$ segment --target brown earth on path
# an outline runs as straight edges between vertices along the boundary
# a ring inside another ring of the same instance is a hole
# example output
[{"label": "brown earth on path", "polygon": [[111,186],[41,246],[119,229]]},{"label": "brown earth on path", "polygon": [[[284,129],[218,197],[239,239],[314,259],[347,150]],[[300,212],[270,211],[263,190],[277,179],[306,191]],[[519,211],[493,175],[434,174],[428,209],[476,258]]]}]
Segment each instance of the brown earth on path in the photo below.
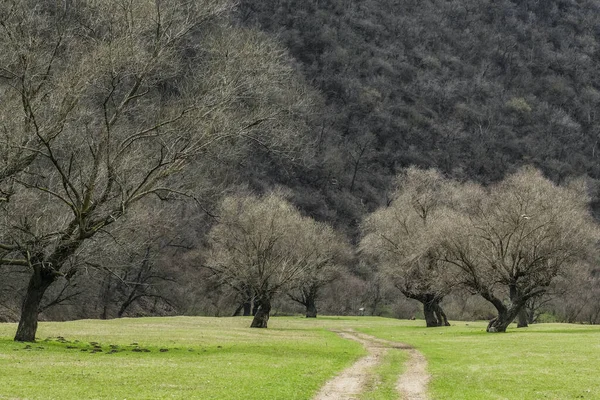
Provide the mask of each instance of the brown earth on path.
[{"label": "brown earth on path", "polygon": [[367,351],[368,355],[360,359],[340,374],[325,384],[313,400],[355,400],[364,390],[372,371],[380,362],[390,348],[396,348],[408,352],[409,358],[405,364],[405,372],[399,377],[396,387],[402,400],[427,400],[427,385],[430,375],[426,372],[427,362],[425,358],[420,352],[408,345],[376,338],[372,336],[352,331],[337,332],[341,337],[361,343]]},{"label": "brown earth on path", "polygon": [[374,367],[380,363],[383,356],[388,350],[388,347],[360,337],[354,332],[347,331],[338,333],[341,337],[359,342],[364,346],[368,354],[360,359],[340,374],[325,384],[313,400],[349,400],[358,399],[358,395],[363,391],[369,377],[369,373]]}]

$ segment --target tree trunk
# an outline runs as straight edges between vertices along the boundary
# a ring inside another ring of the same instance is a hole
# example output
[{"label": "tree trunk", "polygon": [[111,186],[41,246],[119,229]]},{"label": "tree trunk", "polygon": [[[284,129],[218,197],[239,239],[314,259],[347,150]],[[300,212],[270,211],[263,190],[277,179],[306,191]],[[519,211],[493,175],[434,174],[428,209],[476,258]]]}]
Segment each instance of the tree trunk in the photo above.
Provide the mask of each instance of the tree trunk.
[{"label": "tree trunk", "polygon": [[103,288],[101,297],[102,307],[102,312],[100,318],[104,320],[108,319],[108,313],[110,301],[112,284],[111,285],[112,279],[112,274],[107,274],[103,282]]},{"label": "tree trunk", "polygon": [[313,284],[308,285],[298,288],[299,294],[298,296],[293,293],[288,293],[288,297],[293,301],[305,307],[305,312],[306,318],[317,318],[317,313],[316,300],[318,296],[319,285]]},{"label": "tree trunk", "polygon": [[251,300],[246,300],[239,304],[232,316],[234,316],[233,317],[242,315],[244,316],[248,316],[252,315],[252,305]]},{"label": "tree trunk", "polygon": [[117,318],[122,318],[122,317],[127,309],[133,302],[133,301],[137,299],[137,297],[130,297],[124,302],[123,302],[117,314]]},{"label": "tree trunk", "polygon": [[260,306],[259,303],[257,296],[252,299],[252,309],[251,314],[252,316],[256,316],[257,313]]},{"label": "tree trunk", "polygon": [[248,300],[243,303],[243,316],[248,316],[252,315],[252,304],[250,300]]},{"label": "tree trunk", "polygon": [[407,291],[403,291],[403,294],[409,298],[415,299],[423,304],[424,315],[427,327],[451,326],[450,325],[447,318],[440,304],[442,297],[434,294],[418,294]]},{"label": "tree trunk", "polygon": [[436,327],[440,326],[434,310],[433,303],[428,301],[424,302],[423,303],[424,311],[424,315],[427,327]]},{"label": "tree trunk", "polygon": [[[527,316],[527,311],[525,306],[523,306],[518,313],[517,318],[518,316],[517,328],[528,327]],[[509,287],[509,293],[510,299],[513,304],[517,302],[519,298],[519,292],[515,284]]]},{"label": "tree trunk", "polygon": [[517,322],[517,328],[524,328],[528,327],[528,314],[527,310],[524,306],[519,313],[518,315]]},{"label": "tree trunk", "polygon": [[21,342],[35,342],[35,338],[37,330],[40,304],[47,289],[55,280],[54,275],[40,271],[35,271],[32,275],[29,282],[25,298],[22,305],[21,314],[16,334],[14,340]]},{"label": "tree trunk", "polygon": [[314,297],[307,297],[306,300],[306,305],[305,303],[306,311],[306,318],[316,318],[317,316],[317,310]]},{"label": "tree trunk", "polygon": [[511,324],[520,312],[523,306],[521,305],[513,305],[512,307],[502,310],[498,310],[498,316],[491,320],[488,325],[486,331],[492,333],[506,332],[507,327]]},{"label": "tree trunk", "polygon": [[438,326],[450,326],[450,324],[448,321],[447,317],[440,304],[439,300],[434,303],[434,312],[437,318],[438,322]]},{"label": "tree trunk", "polygon": [[252,322],[251,324],[251,328],[267,328],[268,321],[270,316],[271,304],[270,298],[265,296],[260,298],[258,302],[258,306]]}]

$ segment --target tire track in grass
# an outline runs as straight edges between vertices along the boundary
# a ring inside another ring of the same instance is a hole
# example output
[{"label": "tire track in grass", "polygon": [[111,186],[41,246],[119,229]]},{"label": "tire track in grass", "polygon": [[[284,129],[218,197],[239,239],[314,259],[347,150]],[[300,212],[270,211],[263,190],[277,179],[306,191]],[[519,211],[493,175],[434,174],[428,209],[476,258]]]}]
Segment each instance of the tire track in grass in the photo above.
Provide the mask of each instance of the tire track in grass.
[{"label": "tire track in grass", "polygon": [[427,387],[430,377],[426,370],[427,366],[427,362],[422,353],[415,349],[409,347],[408,349],[404,349],[409,353],[409,359],[405,364],[405,371],[399,378],[396,387],[398,391],[401,395],[403,400],[425,400],[429,399],[427,392]]},{"label": "tire track in grass", "polygon": [[365,387],[371,370],[380,363],[383,356],[388,351],[389,347],[358,336],[357,334],[351,331],[345,331],[343,332],[336,332],[343,338],[356,341],[360,343],[364,346],[368,353],[367,355],[361,358],[337,376],[326,383],[314,398],[313,400],[356,400]]},{"label": "tire track in grass", "polygon": [[404,373],[399,376],[396,386],[399,395],[402,400],[428,400],[427,387],[430,377],[426,370],[427,362],[424,356],[419,351],[408,345],[377,338],[369,335],[348,330],[343,332],[336,332],[343,338],[356,341],[362,344],[368,352],[367,356],[360,359],[340,374],[325,384],[313,400],[357,400],[365,388],[371,373],[376,366],[380,364],[384,356],[390,348],[400,349],[408,353],[409,357],[404,365],[405,369]]}]

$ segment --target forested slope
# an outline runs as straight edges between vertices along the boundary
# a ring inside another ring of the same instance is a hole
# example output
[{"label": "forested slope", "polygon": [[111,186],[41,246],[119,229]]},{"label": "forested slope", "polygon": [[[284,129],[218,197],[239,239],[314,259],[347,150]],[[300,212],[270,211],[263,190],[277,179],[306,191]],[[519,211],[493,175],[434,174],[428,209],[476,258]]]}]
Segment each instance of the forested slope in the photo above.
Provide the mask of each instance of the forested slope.
[{"label": "forested slope", "polygon": [[[321,90],[329,105],[324,125],[350,166],[362,151],[362,161],[356,179],[361,187],[376,185],[385,177],[408,165],[433,166],[454,177],[489,182],[498,180],[507,172],[522,164],[534,164],[556,181],[588,173],[593,178],[600,177],[598,137],[600,92],[597,78],[599,66],[600,5],[597,1],[551,0],[547,1],[411,0],[355,1],[243,0],[239,15],[244,24],[255,24],[279,37],[299,62],[299,68],[309,81]],[[345,167],[337,178],[349,189],[352,185],[353,168]]]},{"label": "forested slope", "polygon": [[[198,117],[186,130],[224,134],[216,146],[207,146],[184,160],[191,166],[168,183],[183,197],[163,190],[122,218],[118,229],[101,232],[103,240],[93,239],[70,259],[78,273],[57,279],[42,305],[65,304],[44,311],[41,318],[74,318],[173,313],[229,315],[241,299],[225,285],[216,285],[199,266],[205,261],[206,234],[218,219],[218,203],[226,194],[262,194],[275,189],[308,216],[331,224],[355,245],[359,239],[359,225],[365,214],[391,202],[395,176],[407,166],[436,167],[448,178],[489,184],[530,163],[558,184],[587,174],[597,215],[600,184],[600,0],[240,0],[236,7],[224,0],[217,22],[201,23],[192,40],[182,42],[174,53],[186,73],[175,74],[171,60],[157,69],[157,79],[150,82],[152,100],[174,100],[194,89],[211,95],[194,97],[208,104],[213,97],[228,100],[214,118]],[[0,178],[0,238],[9,243],[1,251],[13,253],[15,240],[31,233],[32,243],[50,249],[63,226],[52,226],[57,214],[44,213],[49,234],[20,214],[30,209],[42,213],[36,198],[48,198],[47,189],[63,190],[58,179],[43,184],[33,178],[46,179],[39,149],[24,146],[0,147]],[[29,47],[0,41],[0,49],[11,49],[2,73],[0,123],[20,128],[21,102],[10,70],[20,65],[19,49],[27,48],[33,61],[39,52],[40,74],[29,68],[33,82],[46,74],[72,78],[66,67],[75,63],[67,50],[53,58],[51,37],[33,27],[44,26],[32,19],[30,31],[19,28],[19,34],[46,37],[46,43],[25,40]],[[329,286],[320,308],[326,312],[345,313],[366,306],[369,313],[398,298],[370,267],[353,260],[349,272]],[[28,264],[15,269],[0,265],[0,319],[15,320],[27,283]],[[78,137],[82,125],[94,123],[101,132],[103,113],[91,118],[63,118],[67,128],[56,134],[63,142],[47,143],[61,149],[57,166],[70,171],[74,164],[71,137]],[[59,3],[44,0],[35,12],[23,12],[23,17],[51,21],[63,11],[68,18],[95,20],[85,1]],[[30,0],[13,0],[0,7],[0,22],[8,20],[14,4],[26,11]],[[141,105],[135,114],[145,123],[160,115]],[[56,38],[58,50],[65,43],[79,43],[81,37],[70,33]],[[92,146],[82,142],[78,153],[100,160]],[[90,91],[95,112],[110,103]],[[178,86],[193,73],[201,76],[198,86]],[[4,168],[12,159],[32,162],[22,168]],[[46,58],[66,61],[57,68],[44,68]],[[411,315],[414,310],[402,304],[394,315]],[[0,143],[10,143],[12,130],[4,128]],[[36,193],[34,200],[15,202],[29,192]],[[35,91],[36,101],[47,107],[46,97]],[[79,56],[85,58],[90,47],[81,45]],[[57,202],[63,215],[71,213]],[[104,0],[98,4],[118,4],[112,0]],[[93,193],[95,185],[82,186]],[[149,155],[161,159],[161,151]],[[106,34],[102,30],[85,35]]]}]

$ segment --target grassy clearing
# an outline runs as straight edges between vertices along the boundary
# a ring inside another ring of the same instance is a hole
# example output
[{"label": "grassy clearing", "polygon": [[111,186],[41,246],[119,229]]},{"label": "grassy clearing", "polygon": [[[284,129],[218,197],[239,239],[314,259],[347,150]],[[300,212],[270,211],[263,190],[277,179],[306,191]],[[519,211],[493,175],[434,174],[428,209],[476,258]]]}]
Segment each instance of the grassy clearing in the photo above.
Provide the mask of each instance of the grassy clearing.
[{"label": "grassy clearing", "polygon": [[103,321],[82,321],[40,324],[37,343],[30,345],[12,342],[10,338],[16,326],[10,324],[0,324],[0,398],[57,399],[152,399],[169,398],[192,399],[309,399],[325,381],[365,353],[359,344],[344,340],[320,327],[298,329],[293,326],[286,327],[286,320],[273,319],[269,330],[248,329],[250,320],[246,318],[178,318],[152,318]]},{"label": "grassy clearing", "polygon": [[405,321],[401,330],[391,325],[363,325],[359,330],[385,339],[408,343],[418,348],[426,356],[433,379],[429,389],[434,399],[580,399],[600,399],[600,327],[562,324],[549,324],[535,325],[525,329],[512,328],[505,334],[485,334],[485,323],[473,323],[457,322],[451,327],[427,329],[422,327],[420,321]]},{"label": "grassy clearing", "polygon": [[[423,322],[364,317],[320,317],[314,321],[301,318],[271,318],[269,330],[248,329],[250,320],[246,318],[197,318],[175,317],[53,323],[41,323],[38,336],[40,340],[29,348],[10,339],[16,328],[14,324],[0,324],[0,399],[24,398],[33,399],[158,399],[162,398],[241,399],[310,399],[323,383],[365,353],[358,343],[342,339],[328,330],[350,328],[385,339],[413,345],[426,355],[433,378],[430,391],[434,399],[600,399],[600,327],[562,324],[543,324],[524,329],[509,328],[507,334],[485,334],[485,323],[456,322],[455,326],[429,329],[422,327]],[[363,400],[394,399],[393,387],[406,356],[393,348],[375,372]]]}]

